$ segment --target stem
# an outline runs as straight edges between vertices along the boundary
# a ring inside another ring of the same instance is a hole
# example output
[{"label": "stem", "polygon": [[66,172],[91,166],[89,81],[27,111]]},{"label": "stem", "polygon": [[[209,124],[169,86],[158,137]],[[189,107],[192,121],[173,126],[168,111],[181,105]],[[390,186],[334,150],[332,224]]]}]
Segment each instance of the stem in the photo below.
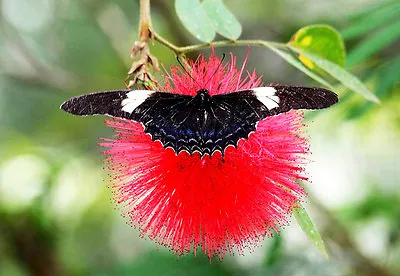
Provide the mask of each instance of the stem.
[{"label": "stem", "polygon": [[155,40],[156,40],[161,44],[173,51],[177,55],[179,56],[189,52],[195,51],[212,47],[216,47],[239,46],[249,46],[249,45],[265,47],[269,48],[270,47],[275,47],[287,49],[287,45],[285,43],[281,43],[261,40],[239,40],[235,41],[227,40],[218,41],[210,43],[197,44],[181,47],[175,45],[171,43],[153,31],[152,32]]},{"label": "stem", "polygon": [[150,67],[157,71],[159,70],[158,63],[157,59],[151,55],[150,51],[149,42],[153,37],[151,29],[150,2],[150,0],[140,0],[140,11],[139,34],[139,41],[136,41],[132,49],[132,58],[139,56],[138,60],[134,61],[132,64],[125,82],[126,87],[129,88],[138,83],[138,81],[145,84],[152,83],[152,82],[157,83],[155,79],[150,72]]},{"label": "stem", "polygon": [[140,12],[139,33],[139,40],[142,42],[146,43],[149,41],[151,34],[150,29],[151,31],[151,26],[150,5],[150,0],[140,0]]}]

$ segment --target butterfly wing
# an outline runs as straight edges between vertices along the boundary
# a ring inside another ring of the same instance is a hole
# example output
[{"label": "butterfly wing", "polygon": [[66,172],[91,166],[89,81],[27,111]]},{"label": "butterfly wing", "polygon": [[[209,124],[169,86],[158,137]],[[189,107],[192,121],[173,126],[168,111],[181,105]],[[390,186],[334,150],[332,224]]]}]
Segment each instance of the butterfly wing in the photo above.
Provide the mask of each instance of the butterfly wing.
[{"label": "butterfly wing", "polygon": [[104,115],[137,121],[143,124],[145,132],[151,135],[153,141],[160,140],[164,147],[172,147],[177,153],[182,150],[186,150],[190,152],[201,149],[197,141],[201,141],[201,137],[199,127],[199,121],[205,116],[203,111],[197,108],[193,101],[194,96],[176,94],[146,90],[112,90],[114,91],[97,92],[74,97],[65,102],[61,105],[61,109],[72,114],[81,116],[96,115]]},{"label": "butterfly wing", "polygon": [[247,112],[253,111],[257,116],[255,117],[263,119],[268,116],[272,116],[292,110],[305,109],[321,109],[326,108],[338,102],[338,96],[333,92],[326,89],[309,87],[289,86],[272,86],[268,87],[261,87],[214,96],[213,98],[225,101],[229,98],[235,98],[238,105],[245,106],[247,105],[251,107]]},{"label": "butterfly wing", "polygon": [[255,131],[257,123],[264,118],[286,112],[293,109],[319,109],[326,108],[338,102],[338,98],[336,94],[328,90],[320,88],[315,88],[291,86],[275,86],[271,87],[263,87],[212,96],[211,114],[208,125],[215,125],[214,129],[218,129],[212,137],[214,149],[224,150],[227,146],[232,145],[236,146],[239,140],[243,138],[248,138],[251,132]]},{"label": "butterfly wing", "polygon": [[74,115],[84,116],[91,115],[99,115],[99,114],[118,117],[124,118],[125,114],[122,109],[122,101],[127,97],[127,93],[129,93],[129,90],[113,90],[111,91],[97,92],[74,97],[73,97],[62,104],[60,107],[63,110]]},{"label": "butterfly wing", "polygon": [[139,122],[143,121],[138,119],[150,119],[145,117],[147,109],[161,101],[165,103],[158,107],[164,108],[169,104],[173,104],[183,98],[190,100],[190,96],[181,95],[164,92],[159,92],[148,90],[113,90],[111,91],[97,92],[74,97],[68,100],[61,105],[61,109],[74,115],[84,116],[93,115],[104,115],[134,120]]},{"label": "butterfly wing", "polygon": [[[309,87],[291,86],[274,86],[271,88],[275,89],[273,97],[278,100],[276,106],[270,110],[271,115],[275,115],[277,114],[286,112],[293,109],[297,110],[300,109],[311,109],[311,110],[327,108],[334,104],[338,102],[338,96],[333,92],[329,90],[322,88]],[[256,95],[259,100],[263,98],[263,92],[261,87],[260,90],[256,90]]]}]

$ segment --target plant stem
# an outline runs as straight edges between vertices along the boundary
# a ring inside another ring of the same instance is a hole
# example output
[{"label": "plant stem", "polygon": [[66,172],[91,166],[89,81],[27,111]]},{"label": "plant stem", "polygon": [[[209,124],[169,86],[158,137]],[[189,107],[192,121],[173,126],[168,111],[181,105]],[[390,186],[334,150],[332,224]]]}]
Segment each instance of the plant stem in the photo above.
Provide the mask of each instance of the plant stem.
[{"label": "plant stem", "polygon": [[150,28],[151,30],[151,26],[150,5],[150,0],[140,0],[140,12],[139,33],[139,40],[146,43],[148,42],[151,35]]},{"label": "plant stem", "polygon": [[225,40],[208,43],[198,44],[181,47],[175,45],[171,43],[153,31],[152,32],[153,36],[156,41],[173,51],[176,55],[180,56],[186,53],[212,47],[216,47],[239,46],[249,46],[249,45],[265,47],[269,48],[270,47],[275,47],[287,49],[289,47],[285,43],[281,43],[261,40],[239,40],[235,41]]},{"label": "plant stem", "polygon": [[140,0],[140,11],[139,34],[139,41],[136,41],[132,49],[132,58],[139,56],[139,59],[133,62],[127,76],[125,80],[125,84],[127,88],[131,88],[134,85],[139,81],[145,84],[151,82],[157,83],[155,79],[150,72],[150,67],[157,71],[159,70],[158,63],[157,59],[151,55],[150,50],[149,43],[150,39],[153,39],[153,35],[151,29],[150,2],[150,0]]}]

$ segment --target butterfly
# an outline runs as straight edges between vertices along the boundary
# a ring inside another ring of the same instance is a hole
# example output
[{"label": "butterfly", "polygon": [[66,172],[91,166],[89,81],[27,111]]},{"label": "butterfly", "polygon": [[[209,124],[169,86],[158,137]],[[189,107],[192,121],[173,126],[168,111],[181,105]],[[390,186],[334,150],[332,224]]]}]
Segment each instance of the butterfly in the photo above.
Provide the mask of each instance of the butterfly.
[{"label": "butterfly", "polygon": [[257,123],[269,116],[273,116],[293,110],[304,109],[321,109],[326,108],[338,102],[338,97],[335,93],[323,88],[278,85],[274,86],[260,87],[211,96],[208,90],[200,88],[194,96],[147,90],[116,90],[91,93],[71,98],[61,105],[61,109],[72,114],[81,116],[94,115],[104,115],[131,120],[141,123],[144,128],[144,132],[150,135],[153,141],[159,140],[165,148],[171,147],[177,155],[182,151],[186,151],[191,154],[199,152],[201,156],[219,151],[223,154],[228,146],[237,147],[239,139],[247,139],[252,132],[256,131]]}]

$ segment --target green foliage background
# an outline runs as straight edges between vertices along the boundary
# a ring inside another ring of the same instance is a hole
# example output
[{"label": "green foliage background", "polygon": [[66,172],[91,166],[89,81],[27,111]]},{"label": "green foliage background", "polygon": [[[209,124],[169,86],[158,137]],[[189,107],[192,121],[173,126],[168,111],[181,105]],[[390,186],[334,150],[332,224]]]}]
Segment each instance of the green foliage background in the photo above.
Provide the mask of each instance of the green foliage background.
[{"label": "green foliage background", "polygon": [[[306,205],[327,246],[331,259],[325,260],[306,238],[295,221],[274,238],[266,240],[262,246],[246,256],[227,256],[222,263],[217,260],[210,261],[201,255],[178,258],[147,239],[139,239],[137,230],[129,227],[109,199],[110,194],[105,185],[106,173],[103,169],[99,137],[112,137],[112,131],[103,125],[103,117],[77,118],[61,112],[58,105],[71,96],[93,91],[121,88],[131,62],[130,49],[138,35],[139,3],[133,0],[1,0],[0,16],[0,275],[300,275],[400,275],[400,269],[400,53],[400,4],[396,1],[353,1],[225,0],[225,4],[242,25],[242,38],[287,42],[298,29],[309,24],[329,24],[337,29],[345,39],[347,54],[345,68],[358,76],[382,102],[378,105],[339,85],[334,88],[340,95],[341,103],[327,110],[306,114],[313,161],[308,168],[312,182],[305,185],[311,196]],[[272,52],[252,46],[247,68],[263,74],[265,83],[319,85]],[[199,42],[182,25],[174,9],[174,1],[152,0],[152,23],[157,32],[177,45],[187,45]],[[167,67],[176,62],[173,53],[156,42],[150,51]],[[217,54],[234,52],[240,61],[244,59],[248,48],[216,48]],[[197,52],[188,55],[195,58]]]}]

